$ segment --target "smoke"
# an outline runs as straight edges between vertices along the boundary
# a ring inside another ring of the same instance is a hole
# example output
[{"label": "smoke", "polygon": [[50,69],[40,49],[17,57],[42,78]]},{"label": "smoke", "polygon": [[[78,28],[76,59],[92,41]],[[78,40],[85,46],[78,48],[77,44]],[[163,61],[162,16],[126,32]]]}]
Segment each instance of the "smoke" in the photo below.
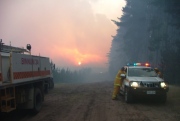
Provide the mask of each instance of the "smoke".
[{"label": "smoke", "polygon": [[[15,0],[0,0],[0,38],[2,38],[4,43],[19,47],[25,47],[27,43],[32,45],[32,54],[37,55],[46,56],[51,58],[57,66],[67,66],[76,67],[79,61],[81,61],[83,66],[89,66],[103,68],[107,68],[107,60],[106,55],[109,51],[111,40],[112,40],[111,35],[114,35],[116,32],[116,27],[111,21],[112,18],[108,18],[107,15],[103,14],[102,9],[98,8],[98,4],[100,5],[103,0]],[[107,8],[107,4],[102,8],[107,10],[103,11],[110,15],[111,14],[106,11],[110,11],[113,9]],[[105,0],[106,2],[112,0]],[[121,9],[121,7],[118,8]]]}]

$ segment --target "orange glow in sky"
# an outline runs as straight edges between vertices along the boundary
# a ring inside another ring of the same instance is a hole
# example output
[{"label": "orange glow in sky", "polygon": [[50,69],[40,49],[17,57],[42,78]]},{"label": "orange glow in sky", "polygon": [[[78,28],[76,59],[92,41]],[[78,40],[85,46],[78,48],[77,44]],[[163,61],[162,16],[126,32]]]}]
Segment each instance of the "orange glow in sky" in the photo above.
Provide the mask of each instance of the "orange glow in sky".
[{"label": "orange glow in sky", "polygon": [[7,45],[11,44],[13,46],[22,47],[26,47],[26,44],[31,44],[32,48],[32,54],[37,55],[45,56],[50,58],[56,65],[56,67],[64,67],[75,68],[78,66],[85,67],[100,68],[107,69],[107,54],[110,50],[112,38],[111,36],[116,34],[116,30],[117,28],[111,20],[112,19],[116,19],[122,15],[122,8],[125,4],[124,0],[15,0],[0,0],[0,39],[3,39],[3,42]]},{"label": "orange glow in sky", "polygon": [[78,62],[78,65],[81,65],[81,62]]}]

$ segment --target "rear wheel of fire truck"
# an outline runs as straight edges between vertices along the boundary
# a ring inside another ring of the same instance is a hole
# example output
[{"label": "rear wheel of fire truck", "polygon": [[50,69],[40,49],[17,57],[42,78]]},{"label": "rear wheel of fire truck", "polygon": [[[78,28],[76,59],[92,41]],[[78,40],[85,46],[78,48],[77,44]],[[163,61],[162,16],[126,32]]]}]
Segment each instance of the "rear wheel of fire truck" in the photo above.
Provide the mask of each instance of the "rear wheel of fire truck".
[{"label": "rear wheel of fire truck", "polygon": [[133,98],[131,93],[129,91],[127,86],[125,89],[125,95],[124,93],[125,98],[125,102],[128,103],[132,103],[133,102]]},{"label": "rear wheel of fire truck", "polygon": [[34,95],[34,106],[33,113],[36,114],[41,110],[42,104],[42,93],[40,89],[39,88],[35,88]]}]

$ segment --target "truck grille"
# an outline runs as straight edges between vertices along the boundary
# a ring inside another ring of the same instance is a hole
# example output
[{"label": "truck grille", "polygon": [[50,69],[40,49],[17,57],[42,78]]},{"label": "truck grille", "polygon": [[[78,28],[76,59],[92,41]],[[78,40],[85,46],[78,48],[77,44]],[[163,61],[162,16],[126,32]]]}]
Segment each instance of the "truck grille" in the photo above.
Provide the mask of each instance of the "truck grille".
[{"label": "truck grille", "polygon": [[160,84],[159,83],[147,82],[142,82],[141,81],[140,86],[144,87],[148,87],[153,88],[160,87]]}]

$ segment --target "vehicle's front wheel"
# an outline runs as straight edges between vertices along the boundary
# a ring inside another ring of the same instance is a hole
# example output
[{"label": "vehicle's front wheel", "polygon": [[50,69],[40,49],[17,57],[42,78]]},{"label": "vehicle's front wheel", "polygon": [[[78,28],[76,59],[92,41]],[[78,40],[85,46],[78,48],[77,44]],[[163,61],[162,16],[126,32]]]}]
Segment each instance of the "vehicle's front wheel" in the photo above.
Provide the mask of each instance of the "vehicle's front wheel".
[{"label": "vehicle's front wheel", "polygon": [[129,91],[127,86],[125,89],[125,95],[124,93],[125,98],[125,102],[128,103],[132,103],[133,101],[133,97],[131,93]]}]

